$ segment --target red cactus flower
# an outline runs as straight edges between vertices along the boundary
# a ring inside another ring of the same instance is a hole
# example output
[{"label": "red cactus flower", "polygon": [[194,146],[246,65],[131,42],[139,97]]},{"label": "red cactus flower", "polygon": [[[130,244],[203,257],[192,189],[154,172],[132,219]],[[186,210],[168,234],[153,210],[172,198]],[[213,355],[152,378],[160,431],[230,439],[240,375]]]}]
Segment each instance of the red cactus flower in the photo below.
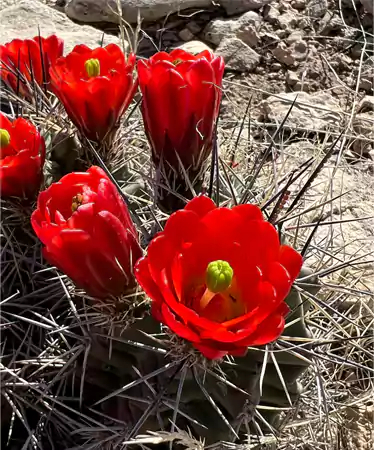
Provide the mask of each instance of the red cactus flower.
[{"label": "red cactus flower", "polygon": [[71,119],[83,135],[94,141],[100,141],[115,127],[119,119],[129,105],[134,95],[137,85],[133,78],[133,71],[135,64],[135,54],[130,54],[127,60],[120,48],[114,44],[110,44],[105,47],[100,47],[93,50],[84,45],[78,45],[65,57],[60,58],[50,71],[51,80],[53,85],[54,91],[64,106],[66,111]]},{"label": "red cactus flower", "polygon": [[82,174],[77,172],[68,174],[39,194],[37,208],[32,214],[31,221],[34,231],[45,246],[43,253],[46,259],[71,278],[77,286],[86,290],[92,296],[104,298],[112,295],[116,296],[126,293],[137,285],[133,275],[133,265],[141,255],[137,233],[130,217],[127,207],[114,186],[102,169],[94,166]]},{"label": "red cactus flower", "polygon": [[142,111],[145,128],[152,150],[153,160],[157,164],[162,160],[169,166],[180,172],[180,159],[185,169],[190,169],[194,172],[199,172],[203,164],[211,152],[214,127],[219,111],[224,64],[222,57],[215,57],[210,51],[204,51],[196,56],[177,48],[169,54],[164,52],[157,53],[148,60],[141,60],[138,64],[138,71],[139,83],[143,96]]},{"label": "red cactus flower", "polygon": [[269,222],[265,221],[259,208],[250,204],[236,206],[231,209],[216,206],[207,196],[193,198],[184,208],[170,216],[163,231],[150,242],[147,256],[139,260],[135,268],[136,278],[146,293],[152,300],[152,311],[154,318],[168,326],[172,332],[189,341],[209,359],[216,359],[228,354],[236,356],[244,355],[248,346],[264,345],[278,338],[284,329],[284,317],[289,309],[284,301],[302,266],[302,256],[290,247],[280,244],[277,232]]},{"label": "red cactus flower", "polygon": [[28,121],[22,118],[18,118],[12,122],[4,115],[0,113],[0,193],[3,198],[9,197],[32,198],[40,187],[43,177],[43,167],[45,159],[45,143],[43,138],[35,127]]},{"label": "red cactus flower", "polygon": [[30,96],[29,88],[27,86],[26,81],[32,84],[33,81],[39,85],[48,84],[50,80],[49,73],[50,68],[63,53],[63,40],[59,39],[56,35],[52,35],[47,38],[37,36],[32,39],[15,39],[4,45],[0,45],[0,77],[12,90],[24,96]]}]

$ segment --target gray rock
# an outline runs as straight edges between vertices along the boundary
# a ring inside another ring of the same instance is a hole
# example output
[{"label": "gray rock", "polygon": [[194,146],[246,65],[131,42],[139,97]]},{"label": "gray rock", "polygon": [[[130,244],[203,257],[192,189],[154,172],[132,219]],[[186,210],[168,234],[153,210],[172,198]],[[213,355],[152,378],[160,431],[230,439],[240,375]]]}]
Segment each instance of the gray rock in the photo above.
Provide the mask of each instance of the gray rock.
[{"label": "gray rock", "polygon": [[226,37],[235,37],[240,27],[239,21],[235,20],[227,20],[217,19],[211,21],[204,30],[204,38],[206,41],[215,45],[219,45],[222,40]]},{"label": "gray rock", "polygon": [[200,32],[202,29],[202,27],[197,23],[193,21],[191,21],[186,24],[186,28],[191,31],[194,35],[200,33]]},{"label": "gray rock", "polygon": [[[353,118],[352,125],[353,130],[357,136],[352,145],[352,149],[356,154],[360,156],[364,156],[368,155],[371,150],[373,150],[374,135],[374,115],[372,110],[369,112],[363,112],[358,114]],[[374,105],[372,103],[371,106],[373,109]]]},{"label": "gray rock", "polygon": [[307,4],[306,9],[307,13],[313,18],[319,18],[323,17],[328,9],[328,1],[326,0],[309,0]]},{"label": "gray rock", "polygon": [[256,29],[253,25],[249,25],[247,26],[239,29],[239,30],[236,35],[236,37],[237,37],[247,44],[247,45],[251,47],[255,47],[258,43],[260,39],[260,37]]},{"label": "gray rock", "polygon": [[306,7],[306,0],[294,0],[291,2],[291,6],[296,9],[299,10],[304,10]]},{"label": "gray rock", "polygon": [[293,87],[293,88],[295,92],[299,91],[308,92],[309,88],[309,85],[305,83],[305,80],[298,80],[294,86]]},{"label": "gray rock", "polygon": [[[42,36],[47,36],[54,33],[64,40],[65,44],[64,49],[65,54],[70,51],[75,45],[83,43],[91,47],[98,47],[101,43],[103,36],[103,32],[89,26],[81,26],[73,22],[64,14],[44,4],[37,0],[17,0],[17,4],[2,10],[1,15],[0,42],[2,44],[8,42],[16,37],[22,39],[31,38],[38,35],[38,25]],[[104,34],[104,44],[115,43],[120,44],[119,39],[110,35]]]},{"label": "gray rock", "polygon": [[342,54],[338,54],[335,59],[338,61],[338,67],[340,71],[352,71],[352,69],[353,65],[352,60],[349,56]]},{"label": "gray rock", "polygon": [[261,16],[257,13],[253,11],[250,11],[240,16],[237,20],[240,26],[240,27],[244,27],[250,25],[254,26],[257,30],[259,28],[263,20]]},{"label": "gray rock", "polygon": [[288,31],[287,31],[283,29],[277,29],[275,32],[278,37],[282,40],[285,40],[288,35]]},{"label": "gray rock", "polygon": [[357,114],[360,114],[369,112],[374,113],[374,97],[372,96],[365,96],[360,102],[357,108]]},{"label": "gray rock", "polygon": [[289,86],[294,86],[300,81],[299,78],[298,73],[293,71],[288,70],[286,76],[286,81]]},{"label": "gray rock", "polygon": [[267,120],[272,121],[278,124],[282,122],[296,96],[297,100],[288,118],[286,125],[291,127],[309,130],[315,132],[330,129],[338,131],[340,122],[342,118],[342,112],[336,99],[329,94],[324,92],[318,92],[313,94],[309,94],[305,92],[291,93],[283,93],[271,96],[264,100],[261,104],[261,108],[263,115]]},{"label": "gray rock", "polygon": [[241,40],[237,38],[224,38],[220,44],[215,53],[223,57],[227,68],[239,72],[248,72],[254,70],[260,61],[260,57],[257,53]]},{"label": "gray rock", "polygon": [[269,3],[273,0],[220,0],[219,3],[226,11],[227,15],[234,15],[249,11],[262,9],[261,8]]},{"label": "gray rock", "polygon": [[357,59],[361,58],[361,56],[363,49],[363,45],[360,43],[356,43],[358,44],[353,45],[350,50],[350,55],[351,53],[352,58]]},{"label": "gray rock", "polygon": [[254,73],[261,75],[265,75],[266,71],[265,67],[259,66],[257,66],[254,71]]},{"label": "gray rock", "polygon": [[[204,8],[211,5],[211,0],[120,0],[122,11],[122,18],[129,23],[137,23],[138,13],[140,17],[146,21],[154,21],[166,16],[171,13],[175,13],[190,8]],[[87,23],[108,22],[117,23],[119,20],[117,0],[70,0],[65,8],[66,14],[72,19]]]},{"label": "gray rock", "polygon": [[265,13],[264,12],[264,17],[269,23],[273,24],[277,24],[279,23],[279,19],[280,13],[278,5],[269,5],[271,6],[267,7]]},{"label": "gray rock", "polygon": [[[370,90],[374,89],[374,56],[367,58],[362,67],[361,76],[361,81],[363,82],[363,86],[362,88],[370,92]],[[371,85],[369,89],[369,84]]]},{"label": "gray rock", "polygon": [[295,10],[293,8],[289,8],[287,12],[280,14],[278,18],[278,22],[281,29],[288,31],[286,32],[291,32],[292,29],[298,24],[300,17],[299,13]]},{"label": "gray rock", "polygon": [[291,45],[291,53],[295,61],[302,61],[307,57],[308,51],[308,46],[305,40],[299,40]]},{"label": "gray rock", "polygon": [[373,0],[360,0],[362,5],[363,5],[366,11],[372,15],[374,14],[374,5]]},{"label": "gray rock", "polygon": [[341,19],[341,17],[337,14],[336,14],[332,11],[328,10],[325,14],[321,20],[318,32],[323,35],[329,35],[332,31],[335,35],[336,32],[341,32],[343,31],[345,26]]},{"label": "gray rock", "polygon": [[292,49],[288,47],[282,42],[277,45],[277,46],[272,52],[274,56],[279,62],[288,66],[292,66],[295,62],[295,58],[292,52]]},{"label": "gray rock", "polygon": [[262,45],[266,46],[267,47],[274,47],[282,40],[275,34],[274,34],[267,32],[263,32],[265,33],[261,33],[261,39]]},{"label": "gray rock", "polygon": [[361,89],[367,92],[369,92],[373,90],[374,85],[372,80],[365,78],[361,78],[359,85],[359,89]]},{"label": "gray rock", "polygon": [[225,19],[216,19],[211,21],[204,29],[204,38],[206,41],[215,45],[219,45],[222,39],[229,37],[237,37],[241,39],[249,45],[256,45],[259,39],[257,31],[261,24],[263,18],[253,11],[249,11],[241,16],[237,20]]},{"label": "gray rock", "polygon": [[201,53],[203,51],[207,50],[212,52],[212,49],[204,43],[200,41],[196,40],[188,42],[187,42],[179,46],[178,48],[182,49],[190,53],[195,54]]},{"label": "gray rock", "polygon": [[298,28],[302,30],[304,30],[306,28],[311,26],[311,24],[310,19],[306,18],[307,17],[302,17],[298,22]]},{"label": "gray rock", "polygon": [[194,38],[194,34],[187,28],[183,28],[178,34],[179,38],[183,41],[187,42],[193,40]]},{"label": "gray rock", "polygon": [[270,68],[271,68],[272,73],[273,72],[279,72],[282,68],[282,64],[278,63],[273,63]]},{"label": "gray rock", "polygon": [[9,7],[14,6],[18,3],[18,0],[2,0],[0,3],[0,11]]},{"label": "gray rock", "polygon": [[285,40],[287,44],[293,44],[299,41],[304,37],[305,33],[303,30],[296,30],[292,32]]},{"label": "gray rock", "polygon": [[298,23],[301,19],[302,16],[299,14],[297,10],[292,7],[287,3],[280,3],[278,2],[267,6],[264,12],[264,16],[265,20],[274,25],[275,25],[285,31],[289,34],[292,30]]}]

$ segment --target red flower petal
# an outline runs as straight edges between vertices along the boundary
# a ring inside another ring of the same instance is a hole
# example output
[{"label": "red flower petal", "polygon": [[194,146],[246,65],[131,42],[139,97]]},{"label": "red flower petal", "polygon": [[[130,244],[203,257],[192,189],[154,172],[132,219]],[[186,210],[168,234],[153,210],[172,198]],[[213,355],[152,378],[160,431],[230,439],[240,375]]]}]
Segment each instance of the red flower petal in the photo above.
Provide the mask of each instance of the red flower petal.
[{"label": "red flower petal", "polygon": [[198,59],[205,58],[207,61],[212,62],[213,59],[215,59],[213,54],[212,52],[208,50],[205,50],[201,52],[195,57]]},{"label": "red flower petal", "polygon": [[[60,182],[52,184],[48,189],[40,194],[38,200],[38,207],[31,217],[31,222],[35,232],[46,247],[45,252],[47,258],[61,270],[65,272],[76,284],[94,296],[106,297],[112,295],[120,295],[135,287],[135,280],[133,272],[133,266],[142,253],[136,237],[136,232],[126,207],[119,197],[115,187],[110,182],[103,171],[95,166],[84,173],[71,173],[61,178]],[[82,194],[81,200],[74,199],[75,202],[84,202],[77,205],[76,211],[72,212],[73,197]]]},{"label": "red flower petal", "polygon": [[243,205],[238,205],[233,207],[232,210],[233,211],[238,214],[245,220],[247,221],[251,220],[255,220],[259,221],[264,220],[263,217],[261,210],[258,206],[250,204],[241,204]]},{"label": "red flower petal", "polygon": [[140,284],[147,295],[149,297],[155,302],[161,306],[163,298],[158,286],[153,279],[150,273],[148,263],[148,258],[144,257],[139,259],[136,264],[134,270],[135,275],[138,282]]},{"label": "red flower petal", "polygon": [[175,49],[169,53],[171,54],[167,56],[170,60],[171,61],[175,61],[179,60],[184,61],[192,61],[196,59],[196,56],[182,49]]},{"label": "red flower petal", "polygon": [[218,113],[218,108],[221,96],[221,87],[223,71],[223,59],[214,59],[210,52],[205,51],[196,56],[180,49],[175,49],[169,54],[162,52],[155,54],[147,61],[138,62],[139,85],[143,95],[142,112],[147,136],[151,144],[154,162],[158,165],[162,163],[166,167],[170,167],[178,173],[182,173],[180,165],[181,161],[186,170],[199,171],[211,152],[213,131]]},{"label": "red flower petal", "polygon": [[[134,94],[136,85],[133,80],[132,73],[134,66],[134,55],[130,54],[127,62],[121,49],[116,44],[109,44],[108,46],[91,49],[84,45],[76,46],[70,54],[59,59],[50,70],[51,81],[55,93],[63,104],[70,118],[82,133],[89,139],[97,141],[103,140],[113,129],[131,101]],[[89,78],[85,69],[85,62],[89,59],[98,59],[100,64],[100,75]]]},{"label": "red flower petal", "polygon": [[216,208],[211,211],[202,218],[202,222],[213,238],[216,239],[217,243],[224,242],[230,240],[236,240],[238,236],[238,232],[239,228],[242,223],[241,217],[234,211],[227,208]]},{"label": "red flower petal", "polygon": [[200,218],[204,217],[207,214],[214,209],[216,209],[216,206],[214,202],[209,197],[202,195],[200,196],[194,197],[192,200],[188,202],[184,209],[184,210],[191,211],[195,212]]},{"label": "red flower petal", "polygon": [[202,344],[198,344],[194,343],[194,347],[198,350],[207,358],[211,360],[214,360],[223,358],[229,352],[225,351],[222,351],[218,350],[213,347],[210,347]]},{"label": "red flower petal", "polygon": [[[153,315],[177,334],[189,341],[208,358],[219,358],[226,354],[237,356],[244,355],[249,345],[262,345],[276,339],[284,329],[284,317],[289,310],[284,300],[291,287],[293,280],[286,266],[295,267],[294,274],[299,270],[301,256],[280,246],[277,230],[265,221],[259,208],[251,205],[241,205],[232,209],[216,207],[208,197],[198,197],[189,202],[185,209],[171,216],[167,222],[164,230],[150,244],[147,257],[142,260],[143,276],[137,277],[140,284],[145,286],[154,300]],[[233,269],[234,277],[228,292],[216,294],[202,310],[201,298],[206,290],[205,273],[208,262],[220,259],[227,261]]]},{"label": "red flower petal", "polygon": [[8,120],[6,116],[0,113],[0,128],[6,129],[10,136],[10,144],[5,148],[1,149],[0,168],[0,174],[1,196],[5,198],[8,197],[33,198],[36,193],[39,189],[43,178],[43,168],[45,156],[45,145],[44,140],[36,128],[28,121],[22,118],[18,118],[12,122]]},{"label": "red flower petal", "polygon": [[171,313],[170,309],[168,307],[165,303],[161,303],[161,313],[164,324],[171,328],[169,329],[179,336],[193,343],[197,343],[201,341],[198,334],[194,332],[187,326],[182,323],[178,320],[177,320],[175,315]]},{"label": "red flower petal", "polygon": [[172,214],[165,225],[164,234],[168,240],[173,241],[174,247],[175,250],[184,243],[193,241],[192,240],[202,232],[202,227],[203,227],[199,218],[194,212],[184,209],[185,210],[180,210]]},{"label": "red flower petal", "polygon": [[287,270],[289,274],[292,281],[296,279],[300,272],[302,265],[303,261],[301,255],[291,247],[285,245],[281,245],[279,252],[279,263],[283,265]]},{"label": "red flower petal", "polygon": [[0,113],[0,128],[7,130],[9,132],[12,128],[12,124],[11,122],[4,114]]},{"label": "red flower petal", "polygon": [[293,281],[290,276],[287,270],[278,262],[272,262],[269,266],[268,270],[267,279],[274,287],[278,298],[284,299],[289,292]]},{"label": "red flower petal", "polygon": [[189,323],[196,331],[199,329],[206,330],[214,330],[220,327],[220,324],[214,322],[199,316],[196,312],[182,304],[178,302],[174,294],[172,285],[168,280],[165,270],[161,275],[161,281],[158,285],[161,291],[164,300],[170,309],[174,313],[181,318],[185,323]]},{"label": "red flower petal", "polygon": [[263,321],[254,334],[250,336],[251,337],[244,342],[248,346],[258,346],[267,344],[277,339],[282,333],[284,329],[285,323],[284,317],[281,315],[273,315],[268,317],[265,321]]},{"label": "red flower petal", "polygon": [[164,234],[160,234],[153,239],[149,245],[147,254],[149,270],[152,277],[158,285],[160,281],[162,269],[163,271],[165,267],[170,267],[174,254],[174,247],[172,243],[166,238]]},{"label": "red flower petal", "polygon": [[227,353],[230,354],[232,356],[238,357],[242,357],[245,356],[248,351],[248,347],[246,346],[244,347],[240,347],[234,350],[231,350]]},{"label": "red flower petal", "polygon": [[[4,64],[0,73],[1,78],[14,90],[18,90],[18,94],[28,97],[32,96],[25,82],[36,83],[43,87],[47,87],[50,80],[49,75],[49,71],[50,65],[54,64],[57,58],[63,55],[63,41],[54,35],[52,35],[47,38],[38,36],[31,39],[20,40],[16,39],[0,47],[0,56],[1,60]],[[10,72],[17,72],[18,76]]]},{"label": "red flower petal", "polygon": [[169,61],[171,62],[173,60],[171,54],[170,55],[166,52],[162,51],[155,54],[150,58],[149,63],[154,64],[158,62],[159,61]]}]

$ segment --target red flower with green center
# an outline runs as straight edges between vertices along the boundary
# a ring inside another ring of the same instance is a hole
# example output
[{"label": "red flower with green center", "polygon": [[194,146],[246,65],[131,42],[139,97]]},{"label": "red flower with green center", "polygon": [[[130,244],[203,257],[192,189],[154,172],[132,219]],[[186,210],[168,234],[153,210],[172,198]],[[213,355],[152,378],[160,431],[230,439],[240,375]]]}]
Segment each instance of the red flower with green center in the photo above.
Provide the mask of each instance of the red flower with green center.
[{"label": "red flower with green center", "polygon": [[85,45],[78,45],[65,57],[60,58],[50,71],[51,80],[54,91],[64,106],[70,118],[82,134],[92,141],[99,141],[105,138],[116,126],[120,118],[132,101],[137,85],[133,78],[133,71],[135,64],[135,55],[131,53],[126,60],[125,56],[120,47],[114,44],[110,44],[105,47],[100,47],[92,50]]},{"label": "red flower with green center", "polygon": [[212,140],[215,123],[217,119],[222,94],[221,90],[224,67],[223,57],[215,57],[210,51],[204,51],[196,56],[177,48],[169,54],[165,52],[159,52],[147,60],[141,60],[138,64],[139,85],[143,95],[142,110],[145,129],[152,149],[153,159],[157,166],[162,160],[165,166],[170,166],[180,173],[180,164],[178,157],[186,170],[190,169],[195,173],[200,171],[212,148]]},{"label": "red flower with green center", "polygon": [[45,246],[43,253],[46,259],[71,278],[78,287],[85,289],[87,293],[95,297],[105,298],[111,295],[116,296],[130,292],[137,285],[133,273],[133,265],[142,255],[137,233],[126,206],[113,184],[102,169],[94,166],[82,174],[76,172],[68,174],[39,194],[37,208],[32,214],[31,221],[34,231]]},{"label": "red flower with green center", "polygon": [[39,189],[43,178],[43,167],[45,159],[45,143],[43,138],[35,127],[28,121],[22,118],[18,118],[12,122],[4,115],[0,113],[0,193],[3,198],[7,197],[32,198]]},{"label": "red flower with green center", "polygon": [[50,68],[63,53],[63,40],[59,39],[56,35],[52,35],[47,38],[37,36],[32,39],[15,39],[4,45],[0,45],[0,77],[14,92],[18,92],[24,96],[32,96],[25,81],[29,82],[31,86],[34,81],[40,86],[48,84],[50,80],[49,73]]},{"label": "red flower with green center", "polygon": [[209,198],[202,196],[190,201],[183,210],[175,212],[167,221],[164,231],[158,234],[149,245],[147,256],[139,260],[135,268],[136,278],[146,293],[152,300],[152,312],[155,319],[168,326],[172,332],[189,341],[209,359],[216,359],[228,354],[236,356],[244,355],[248,346],[264,345],[278,338],[284,329],[284,318],[288,311],[285,299],[302,266],[302,256],[290,247],[280,244],[277,232],[269,222],[265,221],[259,208],[250,204],[236,206],[230,209],[216,206]]}]

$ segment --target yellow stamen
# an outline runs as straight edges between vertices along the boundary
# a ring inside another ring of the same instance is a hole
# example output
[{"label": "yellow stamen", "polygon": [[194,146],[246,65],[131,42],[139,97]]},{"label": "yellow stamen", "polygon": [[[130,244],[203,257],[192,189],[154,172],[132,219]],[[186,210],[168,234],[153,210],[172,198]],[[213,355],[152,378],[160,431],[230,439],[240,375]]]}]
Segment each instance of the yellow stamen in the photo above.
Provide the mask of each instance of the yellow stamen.
[{"label": "yellow stamen", "polygon": [[200,301],[200,307],[202,310],[205,309],[216,294],[217,293],[211,292],[207,287]]},{"label": "yellow stamen", "polygon": [[72,207],[71,205],[72,212],[74,212],[81,206],[83,202],[83,198],[82,194],[78,194],[75,196],[73,196],[72,201]]},{"label": "yellow stamen", "polygon": [[4,148],[7,147],[10,143],[10,135],[8,131],[4,129],[0,129],[0,148]]}]

